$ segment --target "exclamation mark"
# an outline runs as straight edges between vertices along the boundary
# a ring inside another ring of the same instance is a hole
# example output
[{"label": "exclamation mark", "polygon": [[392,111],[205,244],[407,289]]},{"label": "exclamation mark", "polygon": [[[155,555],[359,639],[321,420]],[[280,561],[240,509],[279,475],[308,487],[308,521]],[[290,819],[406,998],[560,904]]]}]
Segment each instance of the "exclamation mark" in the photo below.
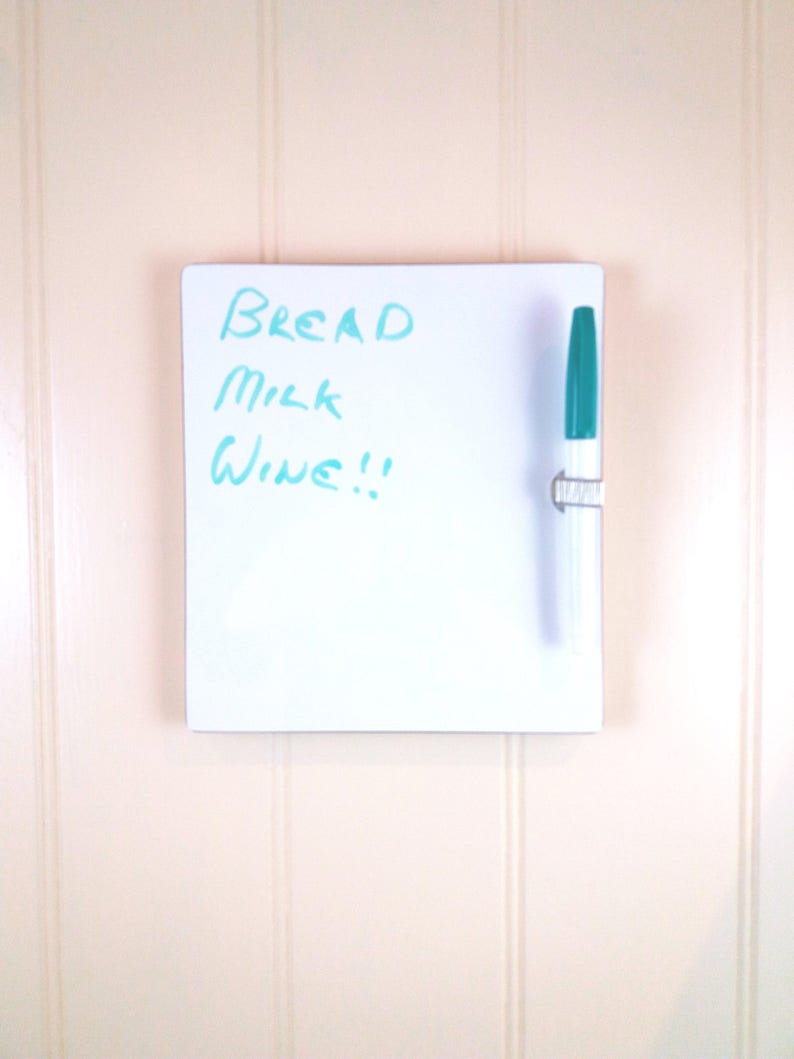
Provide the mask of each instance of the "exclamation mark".
[{"label": "exclamation mark", "polygon": [[[360,465],[362,475],[366,474],[371,457],[370,452],[365,452],[362,457]],[[388,476],[393,462],[391,458],[386,458],[383,465],[382,473],[384,478]],[[369,489],[368,494],[373,500],[378,498],[378,491]],[[359,486],[354,486],[353,491],[358,494],[362,491]]]}]

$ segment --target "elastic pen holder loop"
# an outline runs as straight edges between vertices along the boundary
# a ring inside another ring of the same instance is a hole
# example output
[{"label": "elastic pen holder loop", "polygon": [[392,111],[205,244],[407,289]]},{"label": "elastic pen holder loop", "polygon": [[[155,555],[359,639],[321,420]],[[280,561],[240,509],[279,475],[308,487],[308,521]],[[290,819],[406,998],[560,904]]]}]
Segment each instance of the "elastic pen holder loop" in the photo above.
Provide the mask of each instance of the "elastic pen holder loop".
[{"label": "elastic pen holder loop", "polygon": [[598,479],[568,478],[563,470],[558,473],[551,482],[551,494],[554,505],[560,511],[564,513],[566,506],[602,508],[604,503],[604,480]]}]

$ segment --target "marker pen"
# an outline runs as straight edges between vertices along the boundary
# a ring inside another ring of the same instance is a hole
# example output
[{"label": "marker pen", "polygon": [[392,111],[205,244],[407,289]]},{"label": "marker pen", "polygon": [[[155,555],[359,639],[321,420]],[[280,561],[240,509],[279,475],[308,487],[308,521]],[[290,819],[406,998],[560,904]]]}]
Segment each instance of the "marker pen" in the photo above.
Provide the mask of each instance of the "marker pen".
[{"label": "marker pen", "polygon": [[[566,378],[565,423],[565,476],[576,479],[600,479],[597,433],[598,405],[598,375],[595,320],[593,307],[583,306],[574,308],[569,345]],[[598,551],[598,528],[600,512],[595,508],[568,506],[565,511],[567,535],[568,591],[572,650],[578,655],[600,648],[600,567]]]}]

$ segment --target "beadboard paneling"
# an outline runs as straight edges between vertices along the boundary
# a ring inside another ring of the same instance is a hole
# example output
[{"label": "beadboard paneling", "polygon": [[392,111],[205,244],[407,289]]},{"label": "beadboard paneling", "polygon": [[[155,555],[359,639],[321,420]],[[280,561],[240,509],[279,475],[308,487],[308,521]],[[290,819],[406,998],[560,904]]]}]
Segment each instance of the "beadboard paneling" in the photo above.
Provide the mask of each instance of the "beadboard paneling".
[{"label": "beadboard paneling", "polygon": [[[792,73],[793,18],[787,0],[695,0],[691,3],[563,0],[412,0],[408,2],[216,0],[20,0],[0,6],[0,180],[4,237],[0,256],[3,512],[3,738],[0,742],[0,901],[0,1054],[138,1059],[147,1055],[346,1059],[756,1056],[791,1055],[794,754],[790,734],[791,465]],[[593,737],[351,735],[213,736],[187,733],[183,713],[183,554],[179,270],[190,261],[488,261],[595,260],[606,266],[606,730]]]}]

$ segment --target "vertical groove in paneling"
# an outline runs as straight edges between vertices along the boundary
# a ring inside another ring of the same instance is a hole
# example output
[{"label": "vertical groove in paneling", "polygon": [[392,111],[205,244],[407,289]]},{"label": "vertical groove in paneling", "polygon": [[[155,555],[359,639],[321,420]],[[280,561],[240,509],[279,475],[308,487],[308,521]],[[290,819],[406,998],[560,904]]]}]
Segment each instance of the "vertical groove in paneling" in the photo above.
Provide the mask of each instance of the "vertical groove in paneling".
[{"label": "vertical groove in paneling", "polygon": [[260,256],[263,262],[276,263],[282,259],[282,166],[283,162],[279,36],[280,22],[279,0],[259,0],[257,8],[258,28],[258,50],[259,150],[258,169],[260,210],[259,225]]},{"label": "vertical groove in paneling", "polygon": [[291,888],[291,843],[290,780],[291,746],[289,734],[273,734],[271,843],[273,896],[272,900],[274,963],[274,1026],[273,1045],[275,1059],[286,1059],[294,1055],[294,1020]]},{"label": "vertical groove in paneling", "polygon": [[[272,936],[274,967],[274,996],[273,1051],[276,1059],[286,1059],[294,1054],[294,1018],[292,924],[292,888],[290,827],[291,743],[289,734],[273,734],[271,738],[272,752],[271,830],[272,886]],[[258,114],[259,244],[260,259],[267,263],[278,263],[282,258],[282,166],[283,160],[280,67],[280,21],[279,0],[259,0],[257,7],[258,31]]]},{"label": "vertical groove in paneling", "polygon": [[524,134],[526,118],[525,91],[525,51],[524,47],[525,23],[524,0],[500,0],[499,20],[500,36],[499,64],[500,132],[500,258],[506,261],[516,261],[521,259],[524,248],[525,183],[524,178]]},{"label": "vertical groove in paneling", "polygon": [[762,569],[765,454],[765,357],[764,340],[765,290],[765,237],[762,34],[762,0],[747,0],[744,9],[743,132],[745,255],[745,461],[746,547],[742,726],[741,739],[737,996],[737,1055],[748,1058],[755,1055],[758,966],[758,888],[760,780],[760,733],[762,717],[762,621],[763,592]]},{"label": "vertical groove in paneling", "polygon": [[525,1054],[525,976],[524,855],[525,851],[523,809],[524,802],[523,761],[524,740],[519,735],[505,735],[504,740],[504,875],[505,989],[503,1020],[503,1054],[506,1059],[521,1059]]},{"label": "vertical groove in paneling", "polygon": [[28,506],[32,620],[33,672],[36,748],[38,895],[42,997],[49,1055],[63,1055],[63,1018],[61,960],[58,738],[55,666],[56,659],[53,548],[54,540],[50,368],[46,331],[46,308],[44,274],[44,223],[39,11],[37,3],[20,0],[21,141],[22,153],[24,284]]},{"label": "vertical groove in paneling", "polygon": [[[507,734],[504,738],[504,980],[505,984],[502,1039],[505,1059],[522,1059],[525,1053],[526,1028],[525,917],[525,890],[523,766],[523,737]],[[525,253],[525,127],[526,123],[525,24],[524,0],[500,0],[499,17],[500,38],[499,59],[500,149],[499,192],[499,250],[501,261],[520,261]]]}]

